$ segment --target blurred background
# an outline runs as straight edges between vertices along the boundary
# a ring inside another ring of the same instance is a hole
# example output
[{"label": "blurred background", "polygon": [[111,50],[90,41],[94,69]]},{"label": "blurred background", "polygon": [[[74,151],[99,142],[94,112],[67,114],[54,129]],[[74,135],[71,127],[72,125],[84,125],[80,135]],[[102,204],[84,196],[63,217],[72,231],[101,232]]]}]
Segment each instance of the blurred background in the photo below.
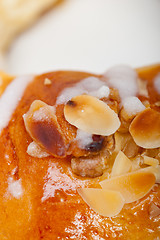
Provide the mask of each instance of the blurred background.
[{"label": "blurred background", "polygon": [[3,69],[12,74],[40,73],[49,71],[60,70],[74,70],[87,71],[97,73],[102,73],[115,64],[128,64],[134,67],[139,67],[156,63],[160,63],[160,0],[64,0],[53,6],[48,7],[37,21],[16,37],[12,43],[3,54]]}]

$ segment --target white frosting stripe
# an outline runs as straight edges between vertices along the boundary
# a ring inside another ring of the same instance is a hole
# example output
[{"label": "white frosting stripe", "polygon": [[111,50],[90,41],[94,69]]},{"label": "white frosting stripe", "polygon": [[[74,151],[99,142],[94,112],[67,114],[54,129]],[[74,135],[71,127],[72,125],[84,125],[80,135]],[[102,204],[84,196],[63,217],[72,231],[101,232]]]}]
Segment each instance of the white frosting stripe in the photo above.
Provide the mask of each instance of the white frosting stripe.
[{"label": "white frosting stripe", "polygon": [[73,86],[68,88],[64,89],[58,97],[57,100],[56,104],[64,104],[74,97],[83,94],[88,94],[92,96],[94,96],[98,98],[108,97],[110,92],[110,90],[105,82],[102,81],[98,78],[92,76],[84,79],[83,79],[79,82]]},{"label": "white frosting stripe", "polygon": [[110,86],[115,88],[118,89],[121,99],[126,98],[124,97],[136,96],[138,92],[138,88],[137,81],[138,76],[135,70],[128,66],[123,65],[120,65],[110,68],[104,75],[108,78],[108,82]]},{"label": "white frosting stripe", "polygon": [[0,99],[0,133],[4,127],[5,128],[8,124],[15,109],[16,108],[19,101],[23,95],[25,89],[29,82],[30,82],[33,80],[33,76],[22,76],[14,79],[7,87]]}]

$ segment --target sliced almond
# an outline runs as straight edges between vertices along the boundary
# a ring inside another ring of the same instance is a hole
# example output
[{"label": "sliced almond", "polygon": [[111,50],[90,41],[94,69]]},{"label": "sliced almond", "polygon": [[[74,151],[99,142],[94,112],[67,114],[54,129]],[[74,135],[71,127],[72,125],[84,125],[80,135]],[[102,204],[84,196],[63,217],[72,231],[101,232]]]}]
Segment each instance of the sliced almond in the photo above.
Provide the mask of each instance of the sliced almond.
[{"label": "sliced almond", "polygon": [[149,108],[145,110],[137,115],[134,119],[130,125],[130,126],[129,130],[134,140],[138,146],[151,149],[152,148],[156,148],[160,147],[160,113],[152,109]]},{"label": "sliced almond", "polygon": [[151,157],[145,156],[143,156],[144,162],[143,160],[144,164],[145,164],[153,166],[157,166],[159,164],[159,160]]},{"label": "sliced almond", "polygon": [[135,171],[140,169],[142,164],[143,164],[143,158],[139,155],[137,155],[137,157],[133,159],[132,160],[132,167],[131,171]]},{"label": "sliced almond", "polygon": [[113,151],[118,152],[121,150],[124,152],[127,157],[132,158],[136,156],[138,154],[139,148],[135,143],[132,137],[129,133],[123,133],[117,132],[114,134],[115,140],[115,150]]},{"label": "sliced almond", "polygon": [[155,176],[153,173],[149,172],[135,171],[137,172],[133,172],[125,174],[120,176],[114,177],[108,180],[105,180],[101,182],[100,183],[103,189],[118,191],[121,193],[124,198],[126,203],[130,203],[138,200],[145,196],[151,189],[155,183]]},{"label": "sliced almond", "polygon": [[112,217],[120,213],[124,205],[124,200],[122,196],[119,192],[115,191],[101,189],[91,188],[80,188],[82,189],[78,189],[78,192],[83,199],[94,211],[103,216],[108,217]]},{"label": "sliced almond", "polygon": [[123,149],[126,141],[126,137],[127,138],[129,134],[127,133],[123,133],[117,132],[114,134],[115,142],[115,150],[114,151],[118,153],[120,151]]},{"label": "sliced almond", "polygon": [[139,171],[143,172],[147,172],[152,173],[155,175],[156,179],[156,183],[160,183],[160,165],[156,165],[158,166],[151,166],[143,168],[142,167]]},{"label": "sliced almond", "polygon": [[115,160],[112,168],[111,177],[117,176],[121,175],[130,171],[132,167],[132,163],[122,151],[120,151],[117,156]]},{"label": "sliced almond", "polygon": [[119,128],[120,124],[120,122],[117,114],[106,104],[102,101],[92,96],[86,95],[80,95],[73,98],[65,105],[64,110],[64,114],[67,121],[71,124],[82,130],[92,134],[102,135],[104,136],[108,136],[114,133]]},{"label": "sliced almond", "polygon": [[29,111],[23,116],[26,129],[33,140],[44,149],[52,155],[55,156],[64,157],[66,154],[66,147],[65,140],[62,133],[54,113],[54,108],[39,100],[35,100],[31,105]]},{"label": "sliced almond", "polygon": [[155,148],[157,149],[143,149],[143,151],[141,155],[143,158],[143,156],[147,156],[152,158],[156,158],[159,159],[159,157],[158,156],[160,152],[160,148]]}]

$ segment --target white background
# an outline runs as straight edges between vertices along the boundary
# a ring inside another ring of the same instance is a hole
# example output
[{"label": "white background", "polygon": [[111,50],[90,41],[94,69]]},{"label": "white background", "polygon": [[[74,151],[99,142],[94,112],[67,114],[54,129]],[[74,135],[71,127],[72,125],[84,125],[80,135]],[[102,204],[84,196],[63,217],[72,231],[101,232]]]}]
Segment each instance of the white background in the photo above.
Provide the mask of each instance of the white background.
[{"label": "white background", "polygon": [[17,74],[40,73],[48,71],[52,71],[62,69],[87,71],[97,73],[101,73],[111,66],[118,64],[128,64],[134,67],[146,65],[160,62],[160,0],[65,0],[64,2],[45,15],[33,26],[17,38],[8,53],[6,70],[11,73]]}]

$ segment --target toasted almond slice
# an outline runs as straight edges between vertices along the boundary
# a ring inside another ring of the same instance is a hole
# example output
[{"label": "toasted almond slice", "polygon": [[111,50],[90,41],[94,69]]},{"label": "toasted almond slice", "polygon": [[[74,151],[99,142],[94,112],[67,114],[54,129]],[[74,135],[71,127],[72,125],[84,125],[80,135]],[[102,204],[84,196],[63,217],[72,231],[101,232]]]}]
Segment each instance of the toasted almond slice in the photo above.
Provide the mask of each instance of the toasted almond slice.
[{"label": "toasted almond slice", "polygon": [[145,110],[137,115],[134,119],[130,125],[129,130],[134,140],[138,146],[145,148],[156,148],[160,147],[160,113],[152,109],[149,108]]},{"label": "toasted almond slice", "polygon": [[[134,142],[132,137],[129,132],[125,133],[121,133],[117,131],[114,135],[115,141],[115,147],[114,151],[118,153],[120,150],[126,150],[128,143],[132,141],[133,142]],[[130,146],[129,147],[130,149]]]},{"label": "toasted almond slice", "polygon": [[115,147],[114,151],[116,152],[120,152],[118,151],[122,150],[128,158],[132,158],[134,157],[138,154],[139,148],[134,141],[131,135],[129,134],[131,133],[123,133],[117,132],[114,134],[115,142]]},{"label": "toasted almond slice", "polygon": [[145,164],[153,166],[157,166],[159,164],[159,160],[151,157],[145,156],[143,156],[144,162],[143,160],[144,164]]},{"label": "toasted almond slice", "polygon": [[102,135],[104,136],[108,136],[114,133],[119,128],[120,124],[120,122],[117,114],[106,104],[102,101],[92,96],[86,95],[80,95],[73,98],[65,105],[64,110],[64,114],[67,121],[71,124],[82,130],[92,134]]},{"label": "toasted almond slice", "polygon": [[78,189],[78,192],[83,199],[94,211],[103,216],[108,217],[112,217],[120,213],[124,205],[124,199],[120,193],[116,191],[106,190],[102,189],[90,188],[80,188],[82,189]]},{"label": "toasted almond slice", "polygon": [[131,172],[134,171],[138,170],[142,167],[140,167],[143,163],[143,161],[141,157],[142,156],[137,156],[136,158],[132,159],[132,165]]},{"label": "toasted almond slice", "polygon": [[54,113],[54,108],[39,100],[35,100],[31,105],[29,111],[23,116],[26,129],[33,140],[44,149],[52,155],[57,157],[62,157],[66,156],[66,147],[65,138],[64,138]]},{"label": "toasted almond slice", "polygon": [[147,172],[152,173],[155,175],[156,179],[156,183],[160,183],[160,165],[156,165],[158,166],[151,166],[143,168],[142,167],[139,171],[143,172]]},{"label": "toasted almond slice", "polygon": [[132,163],[128,157],[127,159],[127,156],[121,151],[120,151],[117,156],[114,163],[112,168],[111,177],[117,176],[121,175],[130,171],[132,166]]},{"label": "toasted almond slice", "polygon": [[103,189],[118,191],[122,194],[124,198],[126,203],[130,203],[140,199],[146,195],[151,189],[155,183],[155,179],[156,179],[154,174],[150,172],[136,171],[137,172],[133,172],[125,174],[120,176],[114,177],[108,180],[105,180],[101,182],[100,183]]},{"label": "toasted almond slice", "polygon": [[115,147],[114,151],[118,153],[119,151],[123,149],[124,145],[125,135],[121,133],[117,132],[114,134],[115,143]]}]

